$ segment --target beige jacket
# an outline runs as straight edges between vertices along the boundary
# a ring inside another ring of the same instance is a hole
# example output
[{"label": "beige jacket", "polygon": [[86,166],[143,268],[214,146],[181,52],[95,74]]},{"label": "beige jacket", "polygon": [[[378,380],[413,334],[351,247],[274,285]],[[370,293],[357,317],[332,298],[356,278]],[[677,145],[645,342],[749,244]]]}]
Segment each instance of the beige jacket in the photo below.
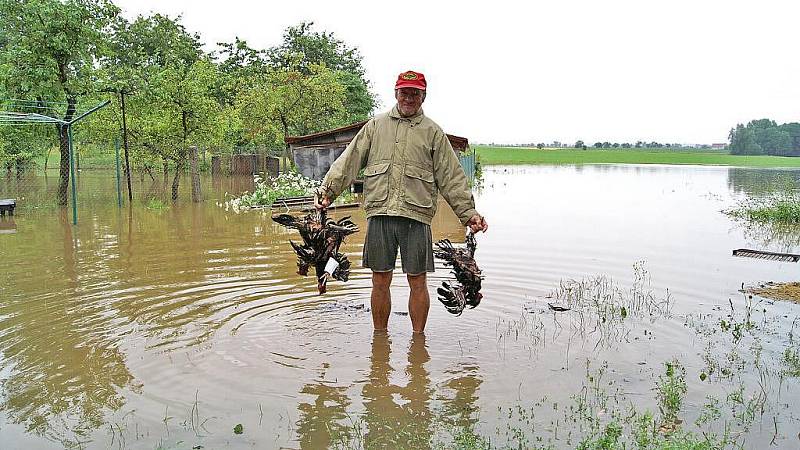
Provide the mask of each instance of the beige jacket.
[{"label": "beige jacket", "polygon": [[464,225],[477,213],[467,179],[446,135],[438,125],[424,115],[422,111],[410,118],[400,117],[396,105],[390,112],[378,115],[367,122],[328,171],[322,183],[322,188],[330,199],[334,199],[355,180],[360,170],[364,168],[364,184],[365,208],[367,217],[378,215],[404,216],[430,225],[437,208],[437,196],[440,192]]}]

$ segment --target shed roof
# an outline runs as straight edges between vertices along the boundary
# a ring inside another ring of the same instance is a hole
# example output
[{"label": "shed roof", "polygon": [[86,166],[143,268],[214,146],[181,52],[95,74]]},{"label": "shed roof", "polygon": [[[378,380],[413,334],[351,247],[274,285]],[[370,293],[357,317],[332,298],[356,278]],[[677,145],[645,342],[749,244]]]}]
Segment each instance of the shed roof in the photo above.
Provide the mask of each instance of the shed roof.
[{"label": "shed roof", "polygon": [[[322,138],[350,132],[356,132],[368,122],[365,120],[342,127],[302,136],[286,136],[284,140],[286,144],[301,146],[305,144],[314,144]],[[468,138],[447,134],[448,139],[453,147],[456,151],[463,152],[468,146]]]}]

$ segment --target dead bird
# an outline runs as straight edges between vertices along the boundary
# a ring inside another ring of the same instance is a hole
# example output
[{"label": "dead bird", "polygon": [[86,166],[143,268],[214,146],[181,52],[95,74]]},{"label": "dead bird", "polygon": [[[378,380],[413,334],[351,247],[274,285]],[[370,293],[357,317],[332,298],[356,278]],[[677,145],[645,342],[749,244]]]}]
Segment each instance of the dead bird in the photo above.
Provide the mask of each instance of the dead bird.
[{"label": "dead bird", "polygon": [[443,281],[441,286],[437,290],[439,300],[443,303],[448,312],[459,316],[467,306],[474,308],[479,305],[482,298],[480,291],[483,278],[474,257],[476,249],[476,242],[473,232],[467,232],[465,248],[455,248],[450,240],[444,239],[435,243],[434,256],[444,261],[444,265],[452,268],[451,272],[456,276],[456,283],[450,283]]},{"label": "dead bird", "polygon": [[314,267],[318,282],[318,289],[320,294],[326,293],[328,279],[332,278],[344,282],[349,279],[350,262],[344,254],[339,252],[339,248],[345,237],[359,231],[358,226],[347,216],[335,221],[327,216],[326,209],[313,211],[301,218],[296,217],[289,214],[280,214],[272,216],[272,220],[286,227],[298,230],[303,240],[303,245],[290,240],[291,245],[297,255],[298,275],[307,276],[310,265]]}]

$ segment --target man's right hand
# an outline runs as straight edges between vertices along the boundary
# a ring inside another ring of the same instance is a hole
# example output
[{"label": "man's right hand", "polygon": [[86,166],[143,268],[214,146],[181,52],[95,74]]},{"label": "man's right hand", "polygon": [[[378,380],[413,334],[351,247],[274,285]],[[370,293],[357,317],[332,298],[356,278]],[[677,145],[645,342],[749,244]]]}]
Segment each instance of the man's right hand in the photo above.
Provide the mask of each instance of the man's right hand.
[{"label": "man's right hand", "polygon": [[317,191],[314,196],[314,204],[315,208],[320,209],[326,209],[331,203],[330,198],[325,194],[320,191]]}]

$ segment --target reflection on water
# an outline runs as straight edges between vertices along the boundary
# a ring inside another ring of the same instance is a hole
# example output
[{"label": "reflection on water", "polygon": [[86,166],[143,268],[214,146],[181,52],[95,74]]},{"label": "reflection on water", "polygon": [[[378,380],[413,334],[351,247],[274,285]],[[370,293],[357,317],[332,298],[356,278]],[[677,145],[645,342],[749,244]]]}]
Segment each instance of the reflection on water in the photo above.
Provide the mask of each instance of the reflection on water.
[{"label": "reflection on water", "polygon": [[[351,383],[326,375],[332,364],[324,363],[314,381],[303,386],[300,393],[311,397],[312,401],[298,404],[299,419],[296,427],[301,448],[314,449],[334,446],[376,448],[429,448],[433,434],[442,427],[473,427],[477,421],[478,389],[482,382],[477,365],[466,363],[445,371],[438,389],[434,386],[428,366],[431,360],[424,335],[415,334],[394,339],[385,331],[373,332],[365,380],[355,380]],[[363,412],[353,416],[351,395],[361,399]],[[403,353],[403,359],[392,358],[392,353]]]},{"label": "reflection on water", "polygon": [[800,170],[758,169],[728,168],[728,184],[731,190],[736,193],[741,193],[749,195],[761,195],[773,192],[797,192],[800,181]]},{"label": "reflection on water", "polygon": [[[728,184],[732,191],[739,194],[739,202],[745,202],[749,199],[778,194],[795,194],[800,193],[800,170],[764,170],[736,168],[730,168],[728,174]],[[747,239],[757,244],[761,248],[770,248],[782,252],[790,252],[794,248],[800,247],[800,226],[796,225],[775,223],[757,223],[744,220],[737,220],[736,225],[742,229]]]},{"label": "reflection on water", "polygon": [[337,386],[336,380],[329,380],[325,377],[329,364],[325,363],[319,372],[319,378],[312,383],[304,386],[300,393],[309,395],[314,398],[314,404],[300,403],[298,407],[300,418],[297,429],[301,448],[308,449],[329,448],[336,437],[345,436],[349,433],[348,423],[344,420],[348,418],[347,411],[352,403],[347,394],[347,386]]},{"label": "reflection on water", "polygon": [[[796,281],[797,265],[732,258],[729,250],[742,247],[797,252],[800,242],[796,230],[768,230],[759,235],[741,227],[719,212],[740,197],[797,176],[795,172],[701,167],[601,166],[486,167],[477,207],[494,225],[488,234],[478,236],[478,260],[486,276],[482,305],[455,318],[434,301],[425,336],[412,336],[408,317],[392,315],[389,333],[372,334],[369,309],[370,274],[360,267],[363,231],[342,246],[355,266],[349,283],[334,283],[327,294],[319,297],[313,277],[298,277],[290,240],[298,237],[259,212],[236,215],[215,205],[227,194],[252,189],[252,179],[205,179],[206,202],[170,204],[161,211],[142,207],[148,197],[166,199],[161,178],[139,180],[133,207],[117,208],[112,178],[81,174],[78,227],[72,226],[69,210],[20,208],[18,217],[0,219],[0,435],[4,448],[74,447],[103,448],[119,446],[121,434],[131,448],[202,446],[206,448],[323,448],[344,442],[379,448],[426,448],[451,426],[490,433],[503,424],[493,416],[498,408],[543,395],[563,404],[582,387],[586,359],[607,359],[629,391],[651,393],[650,378],[662,361],[677,354],[691,372],[704,364],[679,315],[728,306],[743,281]],[[671,292],[675,315],[644,323],[648,334],[641,334],[628,311],[622,319],[631,331],[600,349],[589,329],[586,338],[546,308],[547,296],[565,280],[603,274],[627,287],[636,282],[630,265],[645,259],[654,290]],[[433,222],[434,237],[462,241],[464,230],[446,206]],[[33,199],[55,189],[53,180],[23,177]],[[408,292],[403,277],[394,277],[395,310],[402,311]],[[429,278],[431,290],[450,275],[440,264]],[[350,214],[364,230],[363,210],[334,211],[335,218]],[[14,177],[0,180],[0,194],[18,188]],[[781,393],[789,404],[800,398],[791,385]],[[706,388],[693,377],[688,383],[697,397]],[[775,304],[790,318],[798,313],[789,305]],[[237,423],[245,424],[243,436],[230,432]]]},{"label": "reflection on water", "polygon": [[0,408],[13,423],[22,425],[26,431],[72,447],[88,439],[89,435],[105,423],[105,411],[119,409],[125,402],[125,397],[120,391],[123,387],[137,393],[138,388],[125,363],[125,357],[114,337],[125,326],[109,310],[102,296],[79,296],[78,292],[94,288],[80,282],[84,275],[78,268],[79,243],[70,224],[71,218],[66,213],[59,214],[57,230],[64,234],[58,238],[62,247],[45,251],[52,257],[23,265],[28,273],[51,274],[46,283],[27,286],[24,293],[7,286],[18,287],[24,273],[15,273],[3,282],[3,300],[0,304],[2,323],[0,330],[0,348],[3,352],[0,368],[5,375],[0,386]]},{"label": "reflection on water", "polygon": [[395,448],[399,447],[422,448],[426,446],[431,434],[431,419],[430,402],[432,393],[429,374],[425,367],[430,357],[425,345],[425,335],[416,334],[412,336],[404,369],[407,382],[406,386],[399,386],[392,383],[390,377],[395,369],[390,364],[390,355],[392,343],[386,332],[375,332],[373,336],[369,381],[364,387],[362,394],[364,399],[366,412],[364,419],[366,423],[365,443],[368,448]]}]

